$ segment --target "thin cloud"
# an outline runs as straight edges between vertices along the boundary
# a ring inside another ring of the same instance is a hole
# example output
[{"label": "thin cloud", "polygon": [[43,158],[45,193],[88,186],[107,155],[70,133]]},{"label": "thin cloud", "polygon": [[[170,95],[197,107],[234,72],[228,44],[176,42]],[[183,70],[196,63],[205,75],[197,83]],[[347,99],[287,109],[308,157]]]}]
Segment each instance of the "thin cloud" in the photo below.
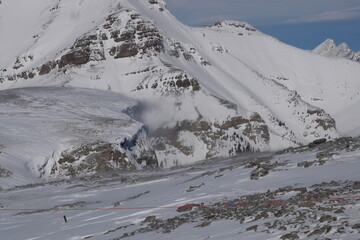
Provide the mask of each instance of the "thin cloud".
[{"label": "thin cloud", "polygon": [[319,22],[330,21],[343,20],[360,18],[360,7],[355,7],[357,8],[346,9],[335,11],[324,12],[322,13],[311,15],[301,17],[285,21],[285,23],[306,23]]}]

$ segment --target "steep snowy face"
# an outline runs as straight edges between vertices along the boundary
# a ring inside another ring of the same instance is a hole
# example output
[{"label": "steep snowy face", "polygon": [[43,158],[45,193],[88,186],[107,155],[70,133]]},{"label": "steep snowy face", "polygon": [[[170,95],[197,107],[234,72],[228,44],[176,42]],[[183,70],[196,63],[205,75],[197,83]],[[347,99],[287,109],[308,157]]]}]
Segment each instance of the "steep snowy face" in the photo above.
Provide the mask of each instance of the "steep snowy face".
[{"label": "steep snowy face", "polygon": [[346,58],[355,61],[360,62],[360,52],[352,51],[346,43],[342,43],[337,46],[336,45],[333,39],[327,39],[312,51],[323,56],[332,57],[337,57]]},{"label": "steep snowy face", "polygon": [[[30,37],[27,42],[17,39],[21,47],[16,50],[9,48],[6,53],[8,59],[1,62],[0,89],[35,86],[56,86],[92,88],[117,92],[138,102],[137,106],[132,110],[132,117],[149,128],[149,138],[159,165],[168,167],[204,159],[232,155],[246,151],[264,151],[305,144],[317,138],[334,138],[339,136],[336,126],[336,118],[346,106],[351,106],[360,100],[360,83],[356,77],[360,75],[359,64],[330,60],[286,45],[260,32],[247,23],[232,21],[225,21],[200,28],[190,28],[177,21],[166,8],[166,4],[159,0],[74,0],[51,1],[37,0],[39,4],[27,6],[34,10],[22,20],[35,23],[25,31]],[[13,15],[7,14],[0,23],[12,34],[13,28],[9,27]],[[2,11],[10,12],[17,8],[9,1],[3,1]],[[359,127],[352,120],[344,119],[340,128],[348,125],[350,130]],[[2,37],[5,46],[11,46],[9,38]]]}]

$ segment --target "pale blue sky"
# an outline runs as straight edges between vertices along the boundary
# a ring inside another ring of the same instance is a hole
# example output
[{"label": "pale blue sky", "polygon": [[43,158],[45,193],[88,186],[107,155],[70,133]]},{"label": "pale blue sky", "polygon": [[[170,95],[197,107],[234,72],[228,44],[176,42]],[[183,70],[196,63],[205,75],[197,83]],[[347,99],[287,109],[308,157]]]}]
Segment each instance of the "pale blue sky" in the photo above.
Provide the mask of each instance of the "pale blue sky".
[{"label": "pale blue sky", "polygon": [[229,19],[233,20],[246,21],[265,33],[272,35],[289,44],[305,49],[312,49],[327,38],[333,38],[337,43],[346,42],[354,50],[360,50],[360,0],[166,0],[169,9],[179,20],[188,25],[193,26],[198,26],[206,24],[210,24],[220,20]]}]

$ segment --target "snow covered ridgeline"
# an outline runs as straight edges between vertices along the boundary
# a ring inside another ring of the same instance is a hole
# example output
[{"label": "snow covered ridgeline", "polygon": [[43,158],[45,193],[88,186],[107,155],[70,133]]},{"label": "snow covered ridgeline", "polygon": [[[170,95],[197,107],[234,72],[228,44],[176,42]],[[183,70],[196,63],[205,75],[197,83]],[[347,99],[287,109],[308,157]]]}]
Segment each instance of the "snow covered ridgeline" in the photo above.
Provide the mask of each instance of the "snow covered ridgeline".
[{"label": "snow covered ridgeline", "polygon": [[360,51],[352,51],[346,43],[342,43],[337,46],[336,45],[333,39],[326,39],[326,40],[314,49],[313,52],[319,54],[323,56],[332,57],[336,57],[349,59],[355,61],[360,62]]},{"label": "snow covered ridgeline", "polygon": [[39,181],[38,177],[48,180],[50,179],[88,175],[116,170],[125,171],[138,169],[142,166],[157,166],[157,161],[150,147],[147,137],[147,132],[142,124],[134,120],[126,113],[127,109],[134,107],[137,102],[118,94],[94,90],[59,88],[27,88],[23,89],[6,90],[0,92],[1,131],[0,136],[0,166],[1,188]]}]

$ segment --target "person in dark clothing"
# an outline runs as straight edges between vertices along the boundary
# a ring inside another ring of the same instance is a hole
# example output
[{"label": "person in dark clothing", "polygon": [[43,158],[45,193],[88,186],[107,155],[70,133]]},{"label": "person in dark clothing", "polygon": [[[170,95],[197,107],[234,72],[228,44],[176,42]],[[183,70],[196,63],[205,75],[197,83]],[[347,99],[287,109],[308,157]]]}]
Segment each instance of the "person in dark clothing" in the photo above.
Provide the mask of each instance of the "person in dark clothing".
[{"label": "person in dark clothing", "polygon": [[67,223],[67,219],[65,215],[63,216],[65,223]]}]

